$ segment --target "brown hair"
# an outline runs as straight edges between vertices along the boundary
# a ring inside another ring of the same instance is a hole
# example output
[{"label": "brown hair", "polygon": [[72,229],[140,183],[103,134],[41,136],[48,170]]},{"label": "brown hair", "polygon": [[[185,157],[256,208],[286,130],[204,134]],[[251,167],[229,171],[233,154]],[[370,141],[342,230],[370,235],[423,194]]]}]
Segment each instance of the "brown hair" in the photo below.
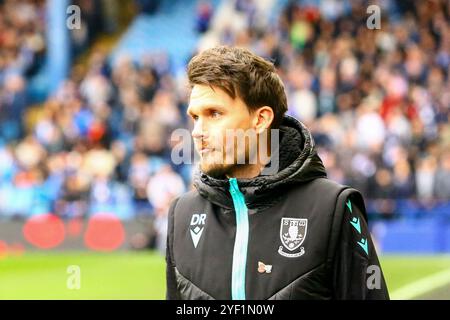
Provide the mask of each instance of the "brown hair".
[{"label": "brown hair", "polygon": [[251,112],[260,107],[265,106],[271,107],[274,113],[274,119],[270,128],[278,128],[281,123],[284,114],[287,110],[287,99],[283,84],[272,63],[254,54],[248,50],[243,48],[222,46],[218,46],[204,51],[192,58],[188,66],[188,76],[191,87],[197,84],[204,85],[215,86],[223,90],[232,98],[240,97],[248,107]]}]

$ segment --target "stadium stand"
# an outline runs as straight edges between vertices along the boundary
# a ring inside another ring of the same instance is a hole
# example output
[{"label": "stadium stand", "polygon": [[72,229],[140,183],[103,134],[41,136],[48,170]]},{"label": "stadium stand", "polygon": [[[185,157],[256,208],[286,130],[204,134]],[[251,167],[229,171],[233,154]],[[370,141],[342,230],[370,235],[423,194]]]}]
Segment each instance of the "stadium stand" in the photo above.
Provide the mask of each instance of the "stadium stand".
[{"label": "stadium stand", "polygon": [[[173,165],[170,159],[171,146],[170,135],[175,128],[190,128],[185,113],[187,105],[185,64],[196,51],[218,43],[248,47],[258,54],[273,60],[286,86],[291,114],[303,121],[312,130],[330,179],[356,187],[364,194],[375,237],[383,251],[450,251],[450,176],[449,3],[444,0],[421,2],[393,0],[380,2],[382,18],[380,31],[367,29],[366,1],[266,1],[247,0],[202,2],[190,1],[163,1],[158,7],[144,1],[135,1],[142,8],[112,53],[94,52],[90,57],[86,72],[74,72],[31,113],[26,88],[45,62],[45,21],[42,1],[0,1],[0,199],[0,220],[25,219],[38,214],[52,212],[64,218],[88,217],[100,212],[109,212],[124,220],[140,217],[153,217],[164,239],[165,213],[171,198],[190,188],[191,165]],[[238,18],[232,21],[220,19],[222,10],[232,11]],[[412,246],[410,240],[419,237],[422,246]],[[240,20],[237,29],[231,22]],[[86,42],[81,52],[90,45]]]}]

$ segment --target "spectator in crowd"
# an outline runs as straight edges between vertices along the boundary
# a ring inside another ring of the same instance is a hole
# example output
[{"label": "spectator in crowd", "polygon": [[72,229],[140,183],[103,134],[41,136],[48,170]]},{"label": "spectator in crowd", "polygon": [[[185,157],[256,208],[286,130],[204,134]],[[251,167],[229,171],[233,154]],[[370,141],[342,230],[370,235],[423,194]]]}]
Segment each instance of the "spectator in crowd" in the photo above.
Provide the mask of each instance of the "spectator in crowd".
[{"label": "spectator in crowd", "polygon": [[212,12],[212,7],[210,3],[206,1],[200,1],[197,5],[197,15],[196,28],[199,33],[203,33],[207,31],[208,30],[213,11]]},{"label": "spectator in crowd", "polygon": [[173,171],[170,165],[166,164],[161,167],[155,175],[150,178],[147,189],[148,198],[155,210],[155,228],[157,236],[156,243],[158,250],[163,254],[165,254],[167,233],[167,209],[174,198],[185,192],[185,186],[181,177]]},{"label": "spectator in crowd", "polygon": [[445,149],[439,159],[439,164],[438,168],[436,172],[434,189],[435,191],[435,195],[438,199],[443,200],[450,200],[450,149]]}]

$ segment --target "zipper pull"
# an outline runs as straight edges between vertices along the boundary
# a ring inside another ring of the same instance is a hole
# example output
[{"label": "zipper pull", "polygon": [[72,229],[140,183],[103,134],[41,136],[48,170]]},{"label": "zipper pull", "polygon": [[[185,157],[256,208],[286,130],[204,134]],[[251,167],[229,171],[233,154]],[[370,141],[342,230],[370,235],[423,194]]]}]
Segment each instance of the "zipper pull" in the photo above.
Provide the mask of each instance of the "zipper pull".
[{"label": "zipper pull", "polygon": [[239,190],[238,187],[236,178],[231,178],[229,179],[230,187],[230,193],[234,194]]}]

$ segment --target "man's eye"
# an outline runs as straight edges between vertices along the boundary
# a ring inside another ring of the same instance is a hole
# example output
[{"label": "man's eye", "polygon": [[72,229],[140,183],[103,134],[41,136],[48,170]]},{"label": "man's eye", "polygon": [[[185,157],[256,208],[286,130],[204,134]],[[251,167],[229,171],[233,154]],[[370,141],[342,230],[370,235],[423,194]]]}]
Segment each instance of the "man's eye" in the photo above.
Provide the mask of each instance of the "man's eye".
[{"label": "man's eye", "polygon": [[198,120],[198,116],[197,115],[193,115],[192,118],[195,122],[196,121]]},{"label": "man's eye", "polygon": [[211,111],[211,117],[213,118],[217,118],[221,116],[221,113],[217,111],[213,111],[212,113]]}]

